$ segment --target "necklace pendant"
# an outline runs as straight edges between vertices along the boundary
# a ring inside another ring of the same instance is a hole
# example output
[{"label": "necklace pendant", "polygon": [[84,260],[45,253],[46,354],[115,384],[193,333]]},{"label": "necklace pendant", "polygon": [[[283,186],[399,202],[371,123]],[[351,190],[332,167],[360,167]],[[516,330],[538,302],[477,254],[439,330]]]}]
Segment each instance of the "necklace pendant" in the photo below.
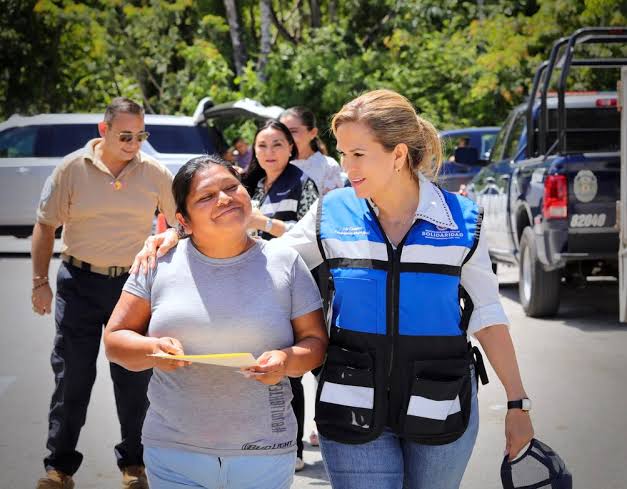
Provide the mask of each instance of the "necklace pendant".
[{"label": "necklace pendant", "polygon": [[111,182],[113,186],[116,191],[121,189],[122,187],[122,182],[118,181],[120,180],[116,180],[112,182]]}]

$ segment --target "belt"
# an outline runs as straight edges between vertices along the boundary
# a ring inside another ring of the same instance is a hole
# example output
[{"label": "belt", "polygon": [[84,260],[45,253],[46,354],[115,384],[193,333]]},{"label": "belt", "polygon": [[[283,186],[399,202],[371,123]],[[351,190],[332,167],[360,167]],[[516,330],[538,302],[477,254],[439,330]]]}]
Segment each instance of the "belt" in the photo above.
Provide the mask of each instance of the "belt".
[{"label": "belt", "polygon": [[86,262],[79,260],[71,255],[62,254],[62,261],[83,270],[88,271],[113,278],[123,275],[129,271],[130,267],[113,266],[107,267],[98,267]]}]

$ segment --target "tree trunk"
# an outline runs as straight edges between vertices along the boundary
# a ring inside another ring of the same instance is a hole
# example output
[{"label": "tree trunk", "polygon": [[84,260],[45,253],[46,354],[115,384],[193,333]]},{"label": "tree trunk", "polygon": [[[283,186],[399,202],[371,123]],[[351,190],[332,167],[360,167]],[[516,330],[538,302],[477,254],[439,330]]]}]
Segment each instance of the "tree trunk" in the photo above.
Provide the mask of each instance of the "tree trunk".
[{"label": "tree trunk", "polygon": [[257,71],[260,79],[265,82],[266,80],[265,71],[265,67],[267,63],[268,56],[271,50],[272,40],[271,36],[272,14],[272,9],[271,0],[260,0],[260,22],[261,26],[260,49],[260,53],[257,65]]},{"label": "tree trunk", "polygon": [[336,1],[334,0],[330,0],[328,6],[328,14],[330,23],[334,24],[337,20],[337,10]]},{"label": "tree trunk", "polygon": [[320,6],[318,0],[309,0],[310,11],[311,15],[311,28],[317,28],[321,27],[321,17]]},{"label": "tree trunk", "polygon": [[236,0],[224,0],[224,4],[226,11],[233,51],[233,55],[236,72],[238,76],[242,74],[247,60],[246,48],[242,41],[240,22]]}]

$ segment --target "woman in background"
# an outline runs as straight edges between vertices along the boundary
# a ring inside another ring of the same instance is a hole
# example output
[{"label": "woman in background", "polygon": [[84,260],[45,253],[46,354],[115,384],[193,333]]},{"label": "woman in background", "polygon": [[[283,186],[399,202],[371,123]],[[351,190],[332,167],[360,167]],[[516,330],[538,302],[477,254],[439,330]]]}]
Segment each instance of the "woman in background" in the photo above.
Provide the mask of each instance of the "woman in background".
[{"label": "woman in background", "polygon": [[318,135],[318,130],[314,113],[308,108],[301,106],[296,106],[288,109],[282,113],[279,120],[290,130],[298,149],[298,158],[290,163],[299,168],[315,182],[320,195],[324,195],[331,190],[345,186],[346,178],[342,174],[341,168],[336,160],[326,155]]}]

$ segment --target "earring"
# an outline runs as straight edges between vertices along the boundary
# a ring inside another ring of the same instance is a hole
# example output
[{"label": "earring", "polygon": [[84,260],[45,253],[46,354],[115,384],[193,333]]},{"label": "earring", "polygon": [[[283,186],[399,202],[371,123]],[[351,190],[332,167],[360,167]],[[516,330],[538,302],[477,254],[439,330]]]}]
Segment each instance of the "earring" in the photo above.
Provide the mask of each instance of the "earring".
[{"label": "earring", "polygon": [[399,175],[401,171],[401,170],[400,166],[399,168],[396,168],[396,171]]}]

